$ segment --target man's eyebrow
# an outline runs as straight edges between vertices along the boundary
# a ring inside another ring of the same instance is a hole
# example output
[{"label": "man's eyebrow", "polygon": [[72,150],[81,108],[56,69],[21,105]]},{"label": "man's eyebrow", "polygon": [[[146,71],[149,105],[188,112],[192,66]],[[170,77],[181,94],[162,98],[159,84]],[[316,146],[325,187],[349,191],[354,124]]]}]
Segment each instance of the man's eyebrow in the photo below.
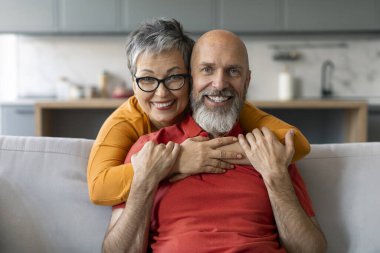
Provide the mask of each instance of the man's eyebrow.
[{"label": "man's eyebrow", "polygon": [[215,64],[214,63],[206,62],[202,62],[198,65],[205,66],[215,66]]},{"label": "man's eyebrow", "polygon": [[228,65],[227,68],[230,69],[232,68],[243,69],[243,66],[238,64],[231,64],[233,65]]}]

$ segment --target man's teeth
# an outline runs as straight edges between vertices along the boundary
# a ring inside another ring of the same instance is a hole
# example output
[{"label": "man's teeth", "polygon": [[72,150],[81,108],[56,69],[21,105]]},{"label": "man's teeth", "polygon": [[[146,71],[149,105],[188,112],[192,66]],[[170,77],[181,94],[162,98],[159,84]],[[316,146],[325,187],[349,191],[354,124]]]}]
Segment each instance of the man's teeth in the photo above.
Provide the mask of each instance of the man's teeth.
[{"label": "man's teeth", "polygon": [[226,101],[230,98],[229,97],[221,96],[210,96],[209,94],[208,98],[214,102],[219,103]]},{"label": "man's teeth", "polygon": [[156,103],[158,102],[154,103],[153,103],[155,107],[160,108],[167,107],[174,103],[174,101],[169,101],[171,102],[161,103]]}]

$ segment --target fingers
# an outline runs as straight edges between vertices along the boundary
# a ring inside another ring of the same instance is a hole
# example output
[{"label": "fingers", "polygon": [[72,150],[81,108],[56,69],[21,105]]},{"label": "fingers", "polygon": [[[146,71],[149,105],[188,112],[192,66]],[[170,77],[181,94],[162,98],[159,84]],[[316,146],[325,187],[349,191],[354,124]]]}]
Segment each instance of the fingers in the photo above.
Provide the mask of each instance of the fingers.
[{"label": "fingers", "polygon": [[230,137],[222,137],[213,139],[209,141],[209,144],[211,148],[216,148],[230,144],[235,143],[237,140],[237,138],[232,136]]},{"label": "fingers", "polygon": [[295,135],[294,129],[290,129],[292,130],[289,130],[285,136],[285,142],[286,148],[289,154],[290,153],[294,153],[294,133]]},{"label": "fingers", "polygon": [[199,136],[194,137],[191,138],[189,139],[196,142],[205,141],[209,140],[209,137]]},{"label": "fingers", "polygon": [[167,152],[167,153],[171,154],[172,158],[174,158],[175,159],[178,155],[180,151],[180,145],[171,141],[169,141],[166,145],[166,147],[164,146]]},{"label": "fingers", "polygon": [[[226,170],[221,168],[217,168],[212,166],[206,166],[202,169],[204,170],[197,173],[197,174],[201,173],[218,174],[222,174],[226,172]],[[169,179],[169,182],[176,182],[185,178],[189,176],[191,176],[191,174],[177,174],[173,176]]]},{"label": "fingers", "polygon": [[232,151],[220,150],[212,150],[210,153],[210,158],[226,160],[231,159],[242,159],[243,157],[243,155],[239,152]]},{"label": "fingers", "polygon": [[240,133],[238,137],[239,143],[245,153],[250,150],[250,145],[247,140],[245,136],[241,134]]},{"label": "fingers", "polygon": [[[260,143],[262,143],[264,138],[264,136],[260,129],[256,128],[252,131],[252,133],[254,136],[255,142]],[[249,134],[250,133],[246,134],[249,135]]]},{"label": "fingers", "polygon": [[272,140],[276,138],[272,131],[270,130],[266,127],[262,127],[261,130],[261,131],[265,137],[266,138],[269,140]]}]

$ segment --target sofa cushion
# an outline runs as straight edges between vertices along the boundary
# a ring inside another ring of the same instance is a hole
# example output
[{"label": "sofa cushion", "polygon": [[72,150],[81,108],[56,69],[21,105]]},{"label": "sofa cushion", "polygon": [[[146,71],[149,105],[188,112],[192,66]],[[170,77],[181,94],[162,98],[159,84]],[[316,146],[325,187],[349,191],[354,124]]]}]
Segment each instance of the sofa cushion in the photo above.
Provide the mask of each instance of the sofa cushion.
[{"label": "sofa cushion", "polygon": [[111,214],[111,208],[96,206],[89,201],[86,179],[86,170],[88,155],[93,141],[81,139],[21,137],[0,136],[0,252],[100,252],[102,240]]},{"label": "sofa cushion", "polygon": [[318,220],[327,238],[328,242],[329,252],[380,252],[380,243],[378,230],[380,225],[380,199],[378,195],[380,192],[380,143],[348,143],[344,144],[326,144],[312,145],[312,151],[306,158],[299,162],[298,166],[309,191]]}]

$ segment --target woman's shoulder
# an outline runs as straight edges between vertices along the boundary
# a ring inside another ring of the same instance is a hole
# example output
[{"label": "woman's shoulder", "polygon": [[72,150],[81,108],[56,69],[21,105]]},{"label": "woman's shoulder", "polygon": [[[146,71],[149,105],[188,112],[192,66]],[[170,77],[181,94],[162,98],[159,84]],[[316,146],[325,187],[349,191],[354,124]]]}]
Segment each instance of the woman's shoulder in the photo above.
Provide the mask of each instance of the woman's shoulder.
[{"label": "woman's shoulder", "polygon": [[103,125],[102,130],[107,133],[115,128],[118,131],[125,129],[138,133],[138,135],[142,135],[150,132],[150,122],[146,114],[142,110],[138,103],[137,99],[133,96],[132,96],[115,110],[107,119]]}]

